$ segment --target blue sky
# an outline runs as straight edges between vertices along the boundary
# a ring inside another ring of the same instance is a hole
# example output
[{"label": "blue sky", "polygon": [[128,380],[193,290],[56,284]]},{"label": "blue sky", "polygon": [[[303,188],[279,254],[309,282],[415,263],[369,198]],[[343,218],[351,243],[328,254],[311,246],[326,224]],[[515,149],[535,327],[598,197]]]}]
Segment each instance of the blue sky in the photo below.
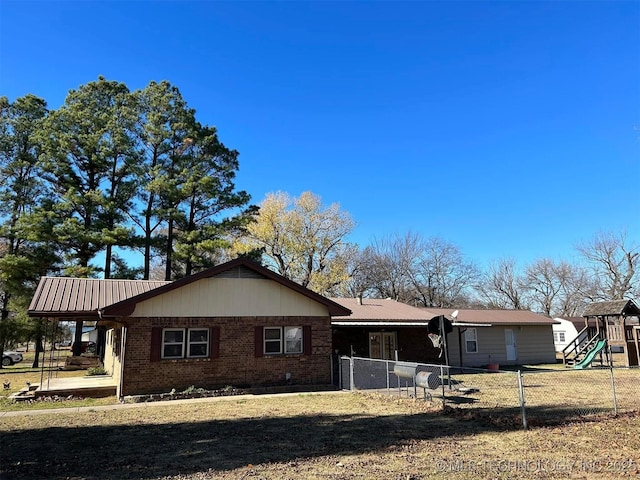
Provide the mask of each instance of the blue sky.
[{"label": "blue sky", "polygon": [[598,231],[626,231],[631,241],[640,241],[640,72],[640,2],[483,2],[227,2],[111,1],[40,2],[4,0],[0,1],[0,94],[13,99],[31,92],[46,99],[52,109],[61,105],[68,90],[103,76],[126,83],[131,90],[142,88],[151,80],[168,80],[180,89],[202,123],[217,125],[222,142],[241,152],[237,188],[247,190],[258,204],[268,192],[281,190],[296,196],[307,189],[321,196],[325,204],[337,202],[358,222],[351,239],[363,246],[376,238],[412,231],[454,242],[468,257],[482,265],[496,258],[512,257],[525,264],[539,258],[575,260],[575,243],[591,239]]}]

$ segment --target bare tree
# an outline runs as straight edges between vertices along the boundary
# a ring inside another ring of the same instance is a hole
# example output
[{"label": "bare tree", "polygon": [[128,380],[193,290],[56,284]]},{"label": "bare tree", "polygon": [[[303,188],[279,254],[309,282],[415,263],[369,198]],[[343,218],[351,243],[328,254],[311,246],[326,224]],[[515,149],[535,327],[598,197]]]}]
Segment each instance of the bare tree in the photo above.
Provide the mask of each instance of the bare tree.
[{"label": "bare tree", "polygon": [[465,260],[464,256],[458,247],[438,237],[433,237],[425,241],[420,242],[421,248],[421,253],[415,265],[410,266],[409,275],[418,297],[424,306],[441,307],[452,307],[467,302],[467,296],[465,292],[479,277],[479,272],[474,264]]},{"label": "bare tree", "polygon": [[467,262],[458,247],[438,237],[425,238],[418,234],[410,232],[403,235],[397,235],[375,240],[363,253],[361,273],[363,278],[362,283],[366,284],[375,296],[389,297],[402,302],[425,306],[445,307],[467,303],[466,291],[478,277],[478,270],[471,262]]},{"label": "bare tree", "polygon": [[585,268],[563,262],[558,267],[558,276],[560,277],[561,289],[555,315],[566,317],[573,317],[581,314],[587,304],[591,302],[593,298],[594,285],[591,277]]},{"label": "bare tree", "polygon": [[527,299],[526,290],[523,286],[523,278],[518,274],[515,259],[500,259],[492,263],[480,282],[476,288],[478,293],[489,308],[518,309],[528,309],[529,307]]},{"label": "bare tree", "polygon": [[536,261],[527,267],[522,282],[523,287],[527,288],[530,292],[532,306],[535,310],[550,317],[555,308],[561,289],[561,279],[558,275],[558,270],[555,263],[551,260],[547,259],[542,259]]},{"label": "bare tree", "polygon": [[422,248],[421,239],[416,235],[409,233],[404,236],[396,235],[374,239],[371,245],[365,248],[362,258],[361,274],[363,278],[361,282],[369,286],[369,290],[372,295],[383,298],[389,298],[410,304],[414,299],[414,294],[409,273],[413,264],[417,262]]},{"label": "bare tree", "polygon": [[640,257],[640,247],[635,243],[630,243],[627,238],[626,232],[619,233],[605,232],[599,232],[591,241],[578,245],[577,249],[586,260],[595,280],[596,286],[595,299],[604,301],[622,299],[628,296],[634,296],[640,294],[640,279],[638,273]]},{"label": "bare tree", "polygon": [[583,268],[571,265],[565,261],[558,262],[548,259],[542,259],[534,262],[527,267],[521,283],[523,290],[527,291],[533,309],[550,317],[555,315],[566,316],[574,316],[581,312],[588,301],[592,290],[587,273]]}]

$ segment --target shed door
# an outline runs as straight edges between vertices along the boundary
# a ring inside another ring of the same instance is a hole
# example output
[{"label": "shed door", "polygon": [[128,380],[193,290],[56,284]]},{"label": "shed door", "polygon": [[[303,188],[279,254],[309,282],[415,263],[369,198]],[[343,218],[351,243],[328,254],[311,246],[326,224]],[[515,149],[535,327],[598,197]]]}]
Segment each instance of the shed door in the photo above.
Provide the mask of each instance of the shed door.
[{"label": "shed door", "polygon": [[506,353],[506,357],[507,361],[515,361],[517,358],[517,349],[514,331],[511,329],[505,329],[505,337]]}]

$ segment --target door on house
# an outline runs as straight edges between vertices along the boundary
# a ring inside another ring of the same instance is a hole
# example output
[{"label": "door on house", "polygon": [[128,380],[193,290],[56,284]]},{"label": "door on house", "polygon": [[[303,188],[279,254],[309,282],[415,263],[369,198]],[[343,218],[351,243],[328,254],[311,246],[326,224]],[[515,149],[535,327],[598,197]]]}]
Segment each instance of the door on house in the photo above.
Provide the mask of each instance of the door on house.
[{"label": "door on house", "polygon": [[515,361],[517,358],[517,349],[515,335],[514,331],[511,329],[505,329],[506,361]]},{"label": "door on house", "polygon": [[370,358],[390,360],[394,360],[395,350],[397,349],[396,344],[396,332],[373,332],[369,334],[370,338],[369,340]]}]

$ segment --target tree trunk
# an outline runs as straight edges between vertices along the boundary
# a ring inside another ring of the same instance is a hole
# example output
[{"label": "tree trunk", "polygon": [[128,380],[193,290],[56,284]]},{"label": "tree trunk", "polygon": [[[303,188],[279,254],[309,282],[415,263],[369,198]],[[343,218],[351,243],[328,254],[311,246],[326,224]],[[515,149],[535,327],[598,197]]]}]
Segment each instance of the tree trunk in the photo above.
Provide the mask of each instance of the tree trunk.
[{"label": "tree trunk", "polygon": [[112,244],[111,246],[110,244],[106,246],[105,261],[104,274],[104,278],[107,279],[111,278],[110,275],[112,260]]},{"label": "tree trunk", "polygon": [[[9,315],[8,305],[9,295],[6,291],[2,297],[2,303],[0,317],[0,327],[3,327],[4,322],[8,319]],[[4,352],[5,346],[5,337],[3,333],[4,328],[0,328],[0,347]],[[0,361],[0,369],[3,368]]]},{"label": "tree trunk", "polygon": [[[150,267],[151,245],[151,241],[150,232],[145,234],[144,257],[144,269],[143,280],[149,280],[150,274]],[[147,222],[147,226],[148,224],[150,222]]]},{"label": "tree trunk", "polygon": [[42,336],[42,333],[38,332],[38,333],[35,340],[35,355],[34,360],[32,366],[32,368],[39,368],[39,361],[40,355],[44,352],[44,348]]},{"label": "tree trunk", "polygon": [[72,356],[80,356],[82,349],[82,336],[83,322],[83,320],[76,321],[74,340],[72,348]]},{"label": "tree trunk", "polygon": [[166,259],[165,280],[170,282],[172,274],[172,266],[173,232],[173,218],[169,218],[167,233],[166,254]]}]

